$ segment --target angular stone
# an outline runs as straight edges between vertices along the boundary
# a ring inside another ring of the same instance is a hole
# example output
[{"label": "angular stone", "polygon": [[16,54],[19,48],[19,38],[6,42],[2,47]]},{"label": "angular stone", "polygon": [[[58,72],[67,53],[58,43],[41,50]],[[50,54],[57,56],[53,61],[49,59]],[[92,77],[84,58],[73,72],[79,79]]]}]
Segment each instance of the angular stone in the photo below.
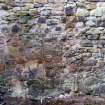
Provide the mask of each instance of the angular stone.
[{"label": "angular stone", "polygon": [[77,22],[76,26],[74,27],[79,28],[83,28],[84,27],[84,23],[82,22]]},{"label": "angular stone", "polygon": [[94,94],[103,94],[104,96],[105,92],[105,84],[100,84],[102,85],[98,85],[95,87]]},{"label": "angular stone", "polygon": [[101,8],[99,8],[97,9],[96,10],[95,16],[99,17],[97,16],[101,17],[103,14],[103,10]]},{"label": "angular stone", "polygon": [[85,53],[81,54],[82,59],[85,60],[89,59],[92,55],[93,54],[86,52],[88,53]]},{"label": "angular stone", "polygon": [[68,16],[66,22],[67,20],[66,27],[67,28],[74,28],[77,21],[77,20],[76,16]]},{"label": "angular stone", "polygon": [[79,69],[80,73],[82,71],[91,71],[92,67],[93,66],[80,66]]},{"label": "angular stone", "polygon": [[38,19],[38,23],[42,24],[45,23],[46,23],[46,18],[44,17],[39,17]]},{"label": "angular stone", "polygon": [[101,36],[100,34],[100,40],[105,40],[105,36]]},{"label": "angular stone", "polygon": [[100,24],[98,24],[98,26],[103,27],[105,27],[105,22],[100,22]]},{"label": "angular stone", "polygon": [[100,40],[99,43],[100,45],[104,46],[105,44],[105,40]]},{"label": "angular stone", "polygon": [[68,16],[72,16],[74,13],[74,11],[72,7],[67,7],[65,10],[66,15]]},{"label": "angular stone", "polygon": [[87,21],[91,21],[96,22],[97,20],[96,16],[90,16],[86,18]]},{"label": "angular stone", "polygon": [[84,8],[78,8],[76,14],[76,16],[80,17],[78,16],[82,17],[89,16],[89,11]]},{"label": "angular stone", "polygon": [[87,59],[87,60],[83,62],[83,64],[88,66],[92,66],[96,65],[97,61],[95,58],[91,58]]},{"label": "angular stone", "polygon": [[102,54],[98,53],[93,53],[92,55],[95,59],[99,59],[102,58]]},{"label": "angular stone", "polygon": [[58,31],[62,31],[62,27],[56,27],[55,30]]},{"label": "angular stone", "polygon": [[19,22],[22,23],[27,23],[28,21],[31,17],[29,16],[20,16],[19,18]]},{"label": "angular stone", "polygon": [[76,12],[76,4],[74,3],[68,3],[65,8],[65,12],[67,16],[71,16],[75,14],[74,13]]},{"label": "angular stone", "polygon": [[4,5],[2,7],[3,10],[8,10],[9,9],[8,6]]},{"label": "angular stone", "polygon": [[83,47],[93,47],[93,45],[92,41],[86,40],[84,40],[80,42],[80,45]]},{"label": "angular stone", "polygon": [[81,2],[77,2],[77,7],[80,8],[86,8],[86,4]]},{"label": "angular stone", "polygon": [[90,20],[85,23],[86,25],[87,26],[92,27],[96,26],[96,23]]},{"label": "angular stone", "polygon": [[18,33],[21,29],[20,28],[20,26],[19,26],[16,24],[17,25],[13,25],[11,30],[13,34],[14,33]]},{"label": "angular stone", "polygon": [[96,8],[96,3],[90,3],[86,4],[86,6],[87,10],[91,10]]},{"label": "angular stone", "polygon": [[67,19],[66,21],[66,17],[61,17],[61,21],[62,23],[66,23]]},{"label": "angular stone", "polygon": [[89,35],[86,37],[90,40],[98,40],[99,39],[99,35]]}]

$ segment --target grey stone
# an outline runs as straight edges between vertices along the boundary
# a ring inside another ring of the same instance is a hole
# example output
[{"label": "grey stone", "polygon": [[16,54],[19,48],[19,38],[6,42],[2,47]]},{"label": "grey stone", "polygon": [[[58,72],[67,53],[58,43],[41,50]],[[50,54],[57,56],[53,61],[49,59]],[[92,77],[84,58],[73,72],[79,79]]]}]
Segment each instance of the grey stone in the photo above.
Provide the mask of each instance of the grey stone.
[{"label": "grey stone", "polygon": [[99,35],[89,35],[86,37],[90,40],[98,40],[99,39]]},{"label": "grey stone", "polygon": [[97,61],[95,58],[91,58],[87,59],[85,62],[84,60],[84,65],[91,66],[92,66],[96,65]]},{"label": "grey stone", "polygon": [[96,23],[93,21],[90,20],[85,23],[87,27],[88,26],[91,27],[96,26]]},{"label": "grey stone", "polygon": [[105,40],[101,40],[99,41],[99,45],[100,45],[104,46],[105,44]]},{"label": "grey stone", "polygon": [[95,89],[94,90],[94,94],[96,94],[100,95],[105,94],[105,84],[100,84],[102,85],[97,85]]},{"label": "grey stone", "polygon": [[84,40],[80,42],[80,45],[83,47],[93,47],[93,43],[89,40]]}]

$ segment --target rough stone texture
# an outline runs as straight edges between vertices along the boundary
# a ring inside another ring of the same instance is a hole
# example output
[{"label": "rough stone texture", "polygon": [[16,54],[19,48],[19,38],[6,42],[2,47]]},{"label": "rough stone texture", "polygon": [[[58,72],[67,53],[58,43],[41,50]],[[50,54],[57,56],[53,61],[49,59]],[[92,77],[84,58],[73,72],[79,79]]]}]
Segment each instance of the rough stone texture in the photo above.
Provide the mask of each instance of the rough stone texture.
[{"label": "rough stone texture", "polygon": [[[85,94],[105,94],[104,90],[101,90],[104,88],[105,76],[104,77],[105,69],[105,28],[105,0],[0,0],[0,54],[0,58],[1,68],[3,68],[5,63],[12,62],[11,65],[5,64],[10,66],[5,69],[10,69],[14,71],[12,75],[18,73],[13,69],[19,69],[20,74],[18,75],[22,78],[18,78],[18,76],[14,77],[22,80],[27,81],[31,78],[35,80],[38,76],[42,79],[45,75],[45,72],[51,75],[52,80],[59,80],[63,82],[62,84],[56,82],[57,85],[54,86],[51,80],[46,81],[45,92],[45,96],[54,95],[58,94],[52,90],[54,92],[48,92],[47,89],[49,87],[55,89],[56,87],[59,91],[59,87],[63,93],[67,87],[72,91],[77,91],[79,85],[79,91]],[[41,72],[36,72],[40,69],[43,70],[43,60],[45,60],[44,63],[47,62],[45,66],[48,70]],[[44,58],[43,56],[43,52],[40,48],[44,47]],[[65,68],[62,71],[62,65]],[[37,89],[35,87],[34,93]],[[45,83],[41,80],[42,84]],[[35,83],[32,84],[33,88]],[[76,85],[74,82],[72,81],[76,81]],[[61,93],[57,91],[59,94]],[[73,80],[72,75],[74,78]],[[38,61],[35,60],[38,59]],[[49,77],[46,78],[49,79]],[[75,89],[72,88],[75,87]]]}]

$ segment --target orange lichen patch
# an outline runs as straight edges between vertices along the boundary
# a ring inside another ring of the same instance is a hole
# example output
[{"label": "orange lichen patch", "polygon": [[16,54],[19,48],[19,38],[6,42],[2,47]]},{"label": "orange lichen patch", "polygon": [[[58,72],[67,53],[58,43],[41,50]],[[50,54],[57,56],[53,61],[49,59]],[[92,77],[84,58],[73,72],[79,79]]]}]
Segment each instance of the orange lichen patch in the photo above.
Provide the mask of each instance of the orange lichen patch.
[{"label": "orange lichen patch", "polygon": [[5,69],[5,65],[4,64],[0,64],[0,71],[4,71]]}]

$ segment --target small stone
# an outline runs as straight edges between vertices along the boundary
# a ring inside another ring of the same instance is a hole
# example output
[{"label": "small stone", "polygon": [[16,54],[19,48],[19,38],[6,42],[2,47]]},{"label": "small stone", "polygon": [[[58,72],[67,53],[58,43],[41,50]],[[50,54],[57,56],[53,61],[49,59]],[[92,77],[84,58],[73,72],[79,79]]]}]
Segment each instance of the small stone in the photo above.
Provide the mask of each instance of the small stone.
[{"label": "small stone", "polygon": [[27,23],[28,21],[31,17],[28,15],[24,16],[20,16],[19,18],[19,22],[22,23]]},{"label": "small stone", "polygon": [[98,8],[94,9],[91,11],[90,10],[90,15],[93,16],[101,17],[103,14],[103,10],[100,8],[96,9]]},{"label": "small stone", "polygon": [[105,47],[105,40],[100,40],[98,44],[98,48],[99,46],[100,48]]},{"label": "small stone", "polygon": [[48,22],[47,20],[47,24],[48,26],[57,25],[57,22],[53,20],[49,20]]},{"label": "small stone", "polygon": [[35,16],[36,14],[36,17],[38,13],[36,7],[35,9],[31,9],[29,10],[29,14]]},{"label": "small stone", "polygon": [[96,9],[96,13],[95,16],[102,16],[103,15],[103,11],[100,7],[99,9]]},{"label": "small stone", "polygon": [[103,27],[99,27],[97,28],[91,27],[87,32],[86,31],[87,35],[93,34],[93,33],[97,35],[101,33],[103,29],[101,28]]},{"label": "small stone", "polygon": [[46,28],[44,32],[46,33],[50,32],[50,29]]},{"label": "small stone", "polygon": [[71,7],[67,7],[65,10],[66,15],[69,16],[73,15],[74,13],[73,8]]},{"label": "small stone", "polygon": [[51,10],[48,10],[44,9],[46,10],[41,10],[40,15],[43,16],[51,16],[52,12],[51,14]]},{"label": "small stone", "polygon": [[74,27],[79,28],[83,28],[84,27],[84,23],[82,22],[77,22],[76,26]]},{"label": "small stone", "polygon": [[66,17],[61,17],[61,21],[62,23],[66,23]]},{"label": "small stone", "polygon": [[105,49],[104,47],[101,51],[104,55],[105,53]]},{"label": "small stone", "polygon": [[80,45],[83,47],[93,47],[93,45],[92,41],[88,40],[84,40],[80,42]]},{"label": "small stone", "polygon": [[62,31],[62,27],[56,27],[55,30],[58,31]]},{"label": "small stone", "polygon": [[83,8],[78,8],[76,14],[76,16],[80,17],[78,16],[82,17],[89,16],[89,11],[87,9]]},{"label": "small stone", "polygon": [[44,4],[42,3],[35,3],[34,6],[34,8],[39,8],[44,6]]},{"label": "small stone", "polygon": [[67,17],[67,18],[66,22],[67,20],[66,27],[67,28],[74,28],[77,22],[77,20],[76,16],[71,16]]},{"label": "small stone", "polygon": [[96,59],[91,57],[92,58],[90,58],[86,61],[83,63],[88,66],[92,66],[96,65],[97,61]]},{"label": "small stone", "polygon": [[34,4],[30,3],[28,3],[24,6],[26,6],[26,9],[32,9],[34,6]]},{"label": "small stone", "polygon": [[64,9],[64,4],[62,3],[58,4],[54,4],[54,8],[53,6],[52,11],[63,11]]},{"label": "small stone", "polygon": [[77,24],[75,26],[75,31],[77,32],[81,32],[82,31],[84,27],[84,23],[82,22],[77,22]]},{"label": "small stone", "polygon": [[2,7],[3,10],[8,10],[8,6],[4,5]]},{"label": "small stone", "polygon": [[19,16],[24,16],[28,14],[30,12],[26,11],[22,11],[24,10],[20,11],[16,14]]},{"label": "small stone", "polygon": [[95,16],[96,12],[96,9],[94,9],[90,11],[90,16]]},{"label": "small stone", "polygon": [[86,37],[90,40],[98,40],[99,39],[99,35],[89,35]]},{"label": "small stone", "polygon": [[46,23],[46,18],[42,17],[39,17],[38,19],[38,23],[42,24]]},{"label": "small stone", "polygon": [[87,21],[86,23],[86,27],[87,26],[91,27],[96,26],[96,23],[90,20],[91,21]]},{"label": "small stone", "polygon": [[12,33],[17,33],[21,30],[19,26],[17,24],[12,26],[12,31],[11,29]]},{"label": "small stone", "polygon": [[91,21],[96,22],[97,20],[96,16],[90,16],[86,18],[87,21]]},{"label": "small stone", "polygon": [[99,26],[101,27],[105,27],[105,22],[100,22]]},{"label": "small stone", "polygon": [[94,94],[105,94],[105,84],[99,84],[101,85],[96,85],[94,92]]},{"label": "small stone", "polygon": [[91,71],[92,67],[93,66],[86,66],[88,67],[84,66],[81,66],[79,69],[80,72],[85,70],[86,71]]},{"label": "small stone", "polygon": [[5,10],[0,10],[0,18],[4,17],[9,15],[9,12]]},{"label": "small stone", "polygon": [[92,55],[95,59],[99,59],[103,57],[102,56],[100,53],[93,53]]},{"label": "small stone", "polygon": [[5,34],[8,33],[9,33],[9,28],[6,26],[2,26],[0,30],[1,32]]},{"label": "small stone", "polygon": [[67,16],[70,16],[74,14],[76,10],[76,4],[74,3],[68,3],[65,8],[65,12]]},{"label": "small stone", "polygon": [[17,12],[21,10],[21,7],[14,7],[13,10],[15,12]]},{"label": "small stone", "polygon": [[82,2],[77,2],[77,7],[82,8],[86,8],[86,4]]},{"label": "small stone", "polygon": [[91,10],[96,8],[96,3],[90,3],[86,4],[86,6],[87,10]]},{"label": "small stone", "polygon": [[105,40],[105,36],[101,36],[100,34],[100,39],[103,40]]}]

